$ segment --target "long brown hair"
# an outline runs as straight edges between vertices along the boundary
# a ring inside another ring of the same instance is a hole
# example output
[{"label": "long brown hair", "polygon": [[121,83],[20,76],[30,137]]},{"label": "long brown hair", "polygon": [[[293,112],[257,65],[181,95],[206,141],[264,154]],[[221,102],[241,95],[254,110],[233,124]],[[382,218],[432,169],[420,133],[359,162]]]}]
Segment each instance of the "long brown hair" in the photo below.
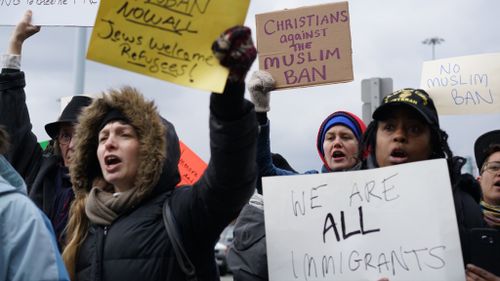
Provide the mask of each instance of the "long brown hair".
[{"label": "long brown hair", "polygon": [[75,275],[76,271],[75,269],[77,253],[87,234],[90,223],[85,211],[85,206],[88,195],[88,193],[78,193],[72,203],[69,212],[69,220],[66,229],[66,240],[67,244],[62,254],[63,259],[69,274],[71,280],[75,280]]}]

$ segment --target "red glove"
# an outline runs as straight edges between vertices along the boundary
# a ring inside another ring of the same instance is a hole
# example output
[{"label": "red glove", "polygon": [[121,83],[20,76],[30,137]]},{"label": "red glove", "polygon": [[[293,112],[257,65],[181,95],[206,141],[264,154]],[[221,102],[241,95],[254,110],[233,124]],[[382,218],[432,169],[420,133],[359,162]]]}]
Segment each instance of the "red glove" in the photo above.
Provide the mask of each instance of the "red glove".
[{"label": "red glove", "polygon": [[212,50],[216,58],[219,60],[220,64],[228,68],[230,72],[228,79],[232,81],[243,82],[249,69],[256,58],[257,52],[251,37],[251,31],[248,27],[240,26],[236,26],[227,30],[218,38],[214,42],[212,46]]}]

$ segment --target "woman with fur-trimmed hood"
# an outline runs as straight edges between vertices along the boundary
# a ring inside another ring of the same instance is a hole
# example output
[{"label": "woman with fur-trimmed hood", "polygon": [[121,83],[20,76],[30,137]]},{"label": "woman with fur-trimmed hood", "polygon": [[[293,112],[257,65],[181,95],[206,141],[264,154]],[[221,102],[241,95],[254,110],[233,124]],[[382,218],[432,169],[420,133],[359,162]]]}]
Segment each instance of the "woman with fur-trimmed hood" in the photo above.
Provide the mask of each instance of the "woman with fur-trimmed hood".
[{"label": "woman with fur-trimmed hood", "polygon": [[238,27],[226,31],[213,47],[221,64],[229,68],[230,74],[223,94],[212,94],[210,102],[210,134],[211,158],[205,173],[195,185],[175,188],[180,178],[177,166],[180,155],[178,139],[172,124],[161,118],[153,102],[146,101],[138,91],[130,87],[110,91],[97,99],[81,114],[76,132],[74,160],[69,168],[76,197],[71,208],[67,235],[69,243],[62,254],[72,280],[186,280],[186,275],[181,269],[163,222],[162,209],[164,202],[168,200],[180,239],[189,258],[195,268],[197,280],[219,280],[214,255],[214,246],[221,232],[228,223],[236,217],[253,192],[256,178],[255,160],[257,125],[251,103],[244,100],[244,78],[256,55],[248,28]]}]

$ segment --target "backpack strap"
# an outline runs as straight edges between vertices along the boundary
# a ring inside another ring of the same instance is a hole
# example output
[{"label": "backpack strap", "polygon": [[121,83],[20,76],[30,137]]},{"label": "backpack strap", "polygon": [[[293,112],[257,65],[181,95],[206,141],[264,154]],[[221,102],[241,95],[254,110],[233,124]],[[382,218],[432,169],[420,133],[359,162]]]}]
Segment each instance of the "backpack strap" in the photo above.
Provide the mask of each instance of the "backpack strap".
[{"label": "backpack strap", "polygon": [[197,281],[196,272],[195,268],[188,256],[184,248],[179,235],[176,223],[169,204],[170,200],[170,196],[168,196],[164,203],[163,208],[163,220],[167,233],[169,237],[174,250],[175,255],[179,266],[186,276],[188,281]]}]

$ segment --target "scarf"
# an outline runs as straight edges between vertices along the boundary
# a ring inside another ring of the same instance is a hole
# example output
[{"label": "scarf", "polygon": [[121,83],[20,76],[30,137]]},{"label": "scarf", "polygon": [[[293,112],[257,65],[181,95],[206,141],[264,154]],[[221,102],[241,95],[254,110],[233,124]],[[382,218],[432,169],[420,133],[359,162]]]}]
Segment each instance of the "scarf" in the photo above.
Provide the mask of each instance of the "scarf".
[{"label": "scarf", "polygon": [[480,204],[483,212],[484,218],[488,225],[495,228],[500,228],[500,206],[496,205],[492,205],[487,203],[481,200]]},{"label": "scarf", "polygon": [[91,189],[85,208],[86,214],[91,222],[100,225],[109,225],[121,214],[128,209],[132,208],[136,202],[137,199],[135,190],[131,189],[123,192],[109,192],[100,188],[100,187],[95,186]]}]

